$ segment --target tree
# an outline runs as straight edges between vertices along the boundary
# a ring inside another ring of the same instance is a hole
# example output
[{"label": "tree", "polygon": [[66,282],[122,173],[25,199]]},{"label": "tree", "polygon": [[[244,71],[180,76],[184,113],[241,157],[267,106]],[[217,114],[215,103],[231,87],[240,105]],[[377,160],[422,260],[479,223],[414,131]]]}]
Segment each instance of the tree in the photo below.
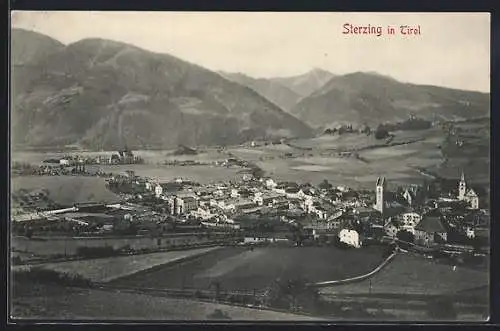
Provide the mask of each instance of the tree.
[{"label": "tree", "polygon": [[33,235],[33,228],[32,230],[31,226],[28,226],[25,231],[25,237],[29,239],[31,239]]},{"label": "tree", "polygon": [[413,243],[415,238],[413,234],[410,232],[406,230],[400,230],[397,234],[397,239],[398,239],[404,242]]},{"label": "tree", "polygon": [[320,188],[323,189],[327,190],[328,189],[332,188],[332,184],[329,183],[328,180],[324,179],[319,185]]},{"label": "tree", "polygon": [[382,125],[379,125],[376,130],[374,135],[376,139],[384,139],[388,137],[389,137],[389,133],[386,128]]},{"label": "tree", "polygon": [[317,290],[311,287],[307,286],[307,281],[302,278],[297,278],[293,279],[285,279],[283,280],[279,279],[275,280],[266,294],[266,301],[269,306],[278,308],[289,309],[293,311],[299,309],[314,312],[321,304],[320,296]]},{"label": "tree", "polygon": [[258,179],[264,176],[264,171],[259,167],[257,166],[253,166],[251,172],[253,177],[257,179]]}]

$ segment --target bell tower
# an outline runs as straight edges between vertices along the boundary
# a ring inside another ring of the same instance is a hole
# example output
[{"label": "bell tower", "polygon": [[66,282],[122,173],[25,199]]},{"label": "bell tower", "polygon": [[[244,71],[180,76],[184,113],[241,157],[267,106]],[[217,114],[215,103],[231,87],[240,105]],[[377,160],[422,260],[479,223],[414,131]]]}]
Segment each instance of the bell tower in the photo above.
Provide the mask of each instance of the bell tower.
[{"label": "bell tower", "polygon": [[466,192],[466,183],[463,171],[462,170],[461,178],[459,182],[458,192],[458,199],[460,200],[464,200]]},{"label": "bell tower", "polygon": [[386,183],[385,181],[385,177],[380,177],[377,179],[376,186],[376,200],[375,209],[382,213],[384,212],[384,195]]}]

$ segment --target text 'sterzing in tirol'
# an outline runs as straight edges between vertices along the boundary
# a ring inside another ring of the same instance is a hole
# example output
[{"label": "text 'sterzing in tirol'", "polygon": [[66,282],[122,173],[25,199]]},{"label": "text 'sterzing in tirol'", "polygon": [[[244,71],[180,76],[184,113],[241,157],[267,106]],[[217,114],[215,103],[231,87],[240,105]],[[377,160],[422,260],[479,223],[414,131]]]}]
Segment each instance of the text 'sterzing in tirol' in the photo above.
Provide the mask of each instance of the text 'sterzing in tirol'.
[{"label": "text 'sterzing in tirol'", "polygon": [[417,36],[421,35],[422,33],[420,25],[389,25],[385,27],[379,26],[375,26],[370,24],[366,25],[356,25],[349,23],[345,23],[342,27],[342,34],[349,35],[371,35],[379,37],[383,35],[388,35]]}]

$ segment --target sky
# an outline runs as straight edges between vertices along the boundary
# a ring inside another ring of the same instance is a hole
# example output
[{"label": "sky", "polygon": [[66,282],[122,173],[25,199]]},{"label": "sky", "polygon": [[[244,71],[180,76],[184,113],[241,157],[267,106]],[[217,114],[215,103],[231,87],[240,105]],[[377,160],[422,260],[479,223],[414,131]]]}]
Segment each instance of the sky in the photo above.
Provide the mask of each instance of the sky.
[{"label": "sky", "polygon": [[[404,82],[435,85],[486,92],[490,92],[490,13],[355,13],[213,12],[27,12],[12,12],[11,26],[43,33],[66,44],[86,38],[102,38],[126,42],[151,51],[170,54],[213,70],[244,73],[254,77],[282,77],[302,74],[314,68],[321,68],[336,74],[343,74],[360,71],[372,71],[387,75]],[[370,34],[344,34],[344,24],[356,26],[380,26],[383,30],[382,35]],[[400,25],[420,27],[420,35],[401,35]],[[394,36],[387,34],[387,26],[396,27]]]}]

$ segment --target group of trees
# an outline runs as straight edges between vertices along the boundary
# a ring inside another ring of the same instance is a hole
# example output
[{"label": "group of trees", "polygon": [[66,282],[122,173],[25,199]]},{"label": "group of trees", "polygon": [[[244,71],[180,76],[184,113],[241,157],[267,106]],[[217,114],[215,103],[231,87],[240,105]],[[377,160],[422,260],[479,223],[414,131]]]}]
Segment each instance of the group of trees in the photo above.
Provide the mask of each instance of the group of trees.
[{"label": "group of trees", "polygon": [[302,310],[313,312],[317,311],[320,308],[321,304],[320,296],[317,290],[311,287],[307,286],[307,281],[303,278],[276,280],[271,286],[265,300],[267,305],[275,308],[286,309],[293,311]]},{"label": "group of trees", "polygon": [[348,125],[341,125],[340,127],[331,129],[332,128],[327,128],[324,132],[325,135],[333,135],[337,134],[340,135],[348,133],[352,133],[365,134],[369,135],[371,133],[371,129],[369,126],[365,125],[364,127],[357,129],[353,129],[352,123]]}]

